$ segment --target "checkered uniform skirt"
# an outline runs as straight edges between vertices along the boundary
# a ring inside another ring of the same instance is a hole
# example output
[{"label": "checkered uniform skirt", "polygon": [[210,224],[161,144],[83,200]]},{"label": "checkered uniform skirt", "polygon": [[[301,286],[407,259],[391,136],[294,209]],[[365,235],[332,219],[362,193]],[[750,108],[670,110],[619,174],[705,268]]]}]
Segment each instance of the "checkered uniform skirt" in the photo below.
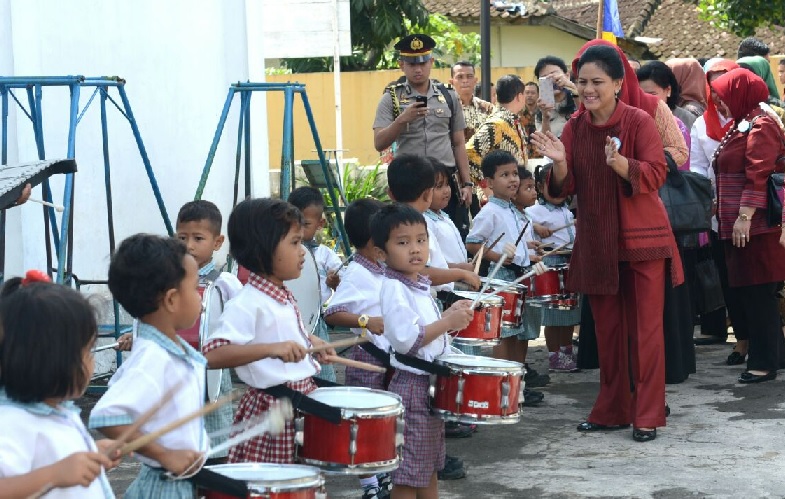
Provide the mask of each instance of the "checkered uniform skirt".
[{"label": "checkered uniform skirt", "polygon": [[[575,309],[571,310],[542,309],[542,326],[572,326],[580,324],[581,314],[579,304]],[[545,257],[544,262],[547,266],[560,265],[569,263],[570,257],[566,255],[551,255]],[[577,303],[580,304],[580,299]]]},{"label": "checkered uniform skirt", "polygon": [[[233,422],[233,411],[232,404],[228,403],[209,414],[204,417],[205,430],[210,433],[230,427]],[[228,368],[222,370],[222,377],[218,397],[223,397],[231,392],[233,388],[231,377],[231,372]],[[229,438],[225,435],[211,438],[211,447],[216,447]],[[228,451],[223,452],[212,456],[218,458],[227,457]]]},{"label": "checkered uniform skirt", "polygon": [[[541,308],[531,306],[526,302],[524,308],[524,319],[521,325],[517,327],[502,327],[501,332],[501,338],[516,337],[521,340],[533,340],[538,338],[540,333],[541,319]],[[498,279],[510,282],[516,279],[515,272],[502,266],[494,277]]]},{"label": "checkered uniform skirt", "polygon": [[[287,421],[283,432],[276,437],[266,434],[246,441],[230,449],[228,457],[228,463],[262,462],[267,463],[290,464],[294,463],[294,438],[295,434],[294,421]],[[260,415],[268,411],[277,399],[262,390],[249,387],[240,400],[234,419],[235,424]],[[308,395],[317,388],[311,377],[300,381],[286,383],[289,388]]]},{"label": "checkered uniform skirt", "polygon": [[123,499],[148,499],[152,498],[169,499],[194,499],[196,494],[195,488],[191,482],[186,480],[170,480],[161,477],[166,471],[163,469],[150,467],[146,465],[142,465],[139,473],[123,495]]},{"label": "checkered uniform skirt", "polygon": [[[380,390],[387,390],[385,383],[386,373],[379,373],[351,367],[347,367],[345,371],[345,386],[351,386],[362,387]],[[379,360],[356,344],[351,351],[351,359],[381,367],[385,367]]]},{"label": "checkered uniform skirt", "polygon": [[430,483],[433,474],[444,467],[445,449],[444,421],[433,415],[430,409],[428,398],[430,379],[429,375],[420,375],[397,369],[390,383],[389,391],[398,394],[402,399],[405,411],[405,420],[404,443],[401,465],[391,473],[393,484],[419,488],[427,487]]}]

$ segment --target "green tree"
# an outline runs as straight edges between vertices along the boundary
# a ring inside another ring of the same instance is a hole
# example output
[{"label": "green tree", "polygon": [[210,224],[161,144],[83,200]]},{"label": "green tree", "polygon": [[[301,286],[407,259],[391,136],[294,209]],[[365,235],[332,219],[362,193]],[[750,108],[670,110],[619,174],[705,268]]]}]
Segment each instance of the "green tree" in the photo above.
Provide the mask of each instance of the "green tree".
[{"label": "green tree", "polygon": [[698,7],[702,19],[709,21],[715,26],[721,29],[732,32],[742,37],[754,35],[757,27],[772,27],[785,25],[785,3],[781,0],[699,0]]},{"label": "green tree", "polygon": [[[437,44],[434,50],[436,67],[450,67],[459,60],[466,60],[476,65],[480,63],[480,35],[476,33],[463,33],[456,24],[444,15],[434,14],[429,16],[427,24],[419,29],[420,33],[431,36]],[[396,50],[389,46],[382,60],[392,62],[388,67],[380,67],[380,69],[393,69],[398,67]],[[406,24],[409,31],[414,30],[410,23],[407,19]]]},{"label": "green tree", "polygon": [[[346,71],[375,69],[380,65],[385,65],[389,61],[383,61],[387,47],[395,40],[407,34],[410,26],[420,27],[427,24],[428,14],[421,0],[350,0],[350,17],[353,52],[351,56],[341,57],[341,69]],[[304,59],[285,59],[284,64],[294,72],[309,72],[332,71],[333,58],[306,58]]]}]

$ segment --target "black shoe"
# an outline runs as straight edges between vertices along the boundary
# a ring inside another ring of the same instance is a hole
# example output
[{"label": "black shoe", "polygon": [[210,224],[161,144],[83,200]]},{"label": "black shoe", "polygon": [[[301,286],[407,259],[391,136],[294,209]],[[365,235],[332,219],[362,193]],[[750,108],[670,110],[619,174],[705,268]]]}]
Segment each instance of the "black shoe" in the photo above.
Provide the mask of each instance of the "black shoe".
[{"label": "black shoe", "polygon": [[633,429],[632,438],[637,442],[645,442],[654,440],[657,436],[656,428],[652,430],[642,430],[637,428]]},{"label": "black shoe", "polygon": [[694,344],[697,346],[701,346],[719,344],[725,344],[728,338],[724,338],[717,336],[710,336],[706,337],[694,338]]},{"label": "black shoe", "polygon": [[670,416],[671,412],[671,410],[668,404],[666,402],[665,407],[665,416],[668,417]]},{"label": "black shoe", "polygon": [[543,387],[547,385],[550,381],[550,375],[542,375],[538,373],[534,368],[530,368],[528,364],[524,364],[526,370],[526,374],[524,375],[523,379],[527,387],[532,388]]},{"label": "black shoe", "polygon": [[445,438],[466,438],[471,437],[474,431],[470,425],[463,425],[458,423],[450,422],[446,422],[445,425]]},{"label": "black shoe", "polygon": [[461,459],[449,456],[446,456],[444,468],[437,473],[437,478],[440,480],[454,480],[463,478],[467,475]]},{"label": "black shoe", "polygon": [[608,431],[619,430],[629,428],[630,424],[618,425],[603,425],[586,421],[581,423],[577,426],[577,430],[580,432]]},{"label": "black shoe", "polygon": [[523,392],[524,399],[521,405],[527,407],[536,406],[544,400],[544,394],[538,391],[526,389],[524,389]]},{"label": "black shoe", "polygon": [[770,371],[769,373],[762,375],[758,375],[750,373],[745,371],[739,375],[738,380],[739,383],[747,384],[754,383],[758,383],[776,379],[777,375],[777,371]]},{"label": "black shoe", "polygon": [[728,356],[726,361],[727,365],[739,365],[744,363],[746,359],[746,355],[743,355],[735,350]]},{"label": "black shoe", "polygon": [[446,455],[445,458],[445,469],[450,468],[464,468],[464,462],[459,458],[454,456]]}]

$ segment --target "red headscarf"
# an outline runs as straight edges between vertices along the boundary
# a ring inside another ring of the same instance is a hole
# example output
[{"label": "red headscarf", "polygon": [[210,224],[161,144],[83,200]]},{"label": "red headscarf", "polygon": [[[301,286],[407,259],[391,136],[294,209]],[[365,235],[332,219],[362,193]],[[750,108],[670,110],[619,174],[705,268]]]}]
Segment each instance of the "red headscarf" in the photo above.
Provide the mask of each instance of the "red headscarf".
[{"label": "red headscarf", "polygon": [[[619,95],[619,99],[623,102],[631,106],[641,109],[654,118],[659,101],[657,97],[647,94],[640,88],[636,74],[634,70],[630,65],[623,51],[616,45],[605,40],[599,39],[595,39],[584,44],[577,54],[572,64],[572,71],[574,76],[577,77],[578,71],[578,61],[581,55],[589,48],[593,46],[604,45],[609,46],[615,49],[621,58],[625,70],[625,74]],[[578,112],[583,112],[585,108],[581,102]]]},{"label": "red headscarf", "polygon": [[710,96],[711,90],[708,81],[709,77],[714,73],[724,73],[739,68],[738,64],[731,60],[725,59],[721,59],[706,68],[706,85],[707,105],[706,110],[703,115],[706,126],[706,135],[719,143],[732,125],[732,121],[729,121],[724,127],[720,125],[719,116],[715,105]]},{"label": "red headscarf", "polygon": [[753,72],[743,68],[737,68],[722,75],[711,83],[711,87],[728,107],[734,120],[739,120],[745,117],[758,106],[760,102],[767,102],[769,92],[766,82]]}]

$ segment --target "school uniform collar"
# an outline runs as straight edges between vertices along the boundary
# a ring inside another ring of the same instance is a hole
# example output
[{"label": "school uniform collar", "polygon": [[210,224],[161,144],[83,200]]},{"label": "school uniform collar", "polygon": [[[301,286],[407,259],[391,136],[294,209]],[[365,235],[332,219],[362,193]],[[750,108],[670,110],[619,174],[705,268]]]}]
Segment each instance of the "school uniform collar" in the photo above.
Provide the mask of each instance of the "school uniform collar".
[{"label": "school uniform collar", "polygon": [[558,206],[548,201],[543,201],[545,202],[540,203],[545,207],[551,212],[560,210],[561,208],[565,206],[564,204],[558,205]]},{"label": "school uniform collar", "polygon": [[375,261],[369,259],[358,253],[354,253],[353,261],[367,270],[373,274],[383,275],[385,271],[384,267],[380,265]]},{"label": "school uniform collar", "polygon": [[314,239],[310,239],[312,240],[304,241],[302,243],[303,245],[310,250],[313,251],[319,247],[321,245]]},{"label": "school uniform collar", "polygon": [[216,266],[213,260],[210,261],[210,262],[198,270],[198,274],[200,278],[204,278],[205,277],[215,270]]},{"label": "school uniform collar", "polygon": [[515,211],[519,211],[515,205],[511,201],[506,201],[494,196],[489,197],[489,202],[506,209],[514,209]]},{"label": "school uniform collar", "polygon": [[442,218],[440,212],[436,212],[430,209],[429,209],[424,212],[424,216],[428,217],[430,219],[435,221],[439,221],[443,219]]},{"label": "school uniform collar", "polygon": [[176,343],[152,325],[147,324],[140,321],[138,325],[137,336],[153,342],[175,357],[187,362],[194,361],[201,364],[207,365],[206,358],[199,352],[178,336],[179,347]]},{"label": "school uniform collar", "polygon": [[12,400],[7,394],[4,388],[0,388],[0,406],[12,406],[20,408],[32,414],[43,416],[49,416],[56,415],[63,416],[70,412],[78,415],[82,410],[72,401],[65,401],[53,407],[43,402],[24,403]]},{"label": "school uniform collar", "polygon": [[294,302],[294,297],[290,290],[284,286],[279,286],[267,279],[253,272],[250,272],[248,283],[249,284],[256,289],[279,302],[280,304],[285,305],[290,302]]},{"label": "school uniform collar", "polygon": [[426,291],[430,290],[431,281],[428,277],[418,273],[417,282],[412,280],[400,272],[386,266],[385,271],[385,277],[398,280],[409,287],[419,290]]}]

